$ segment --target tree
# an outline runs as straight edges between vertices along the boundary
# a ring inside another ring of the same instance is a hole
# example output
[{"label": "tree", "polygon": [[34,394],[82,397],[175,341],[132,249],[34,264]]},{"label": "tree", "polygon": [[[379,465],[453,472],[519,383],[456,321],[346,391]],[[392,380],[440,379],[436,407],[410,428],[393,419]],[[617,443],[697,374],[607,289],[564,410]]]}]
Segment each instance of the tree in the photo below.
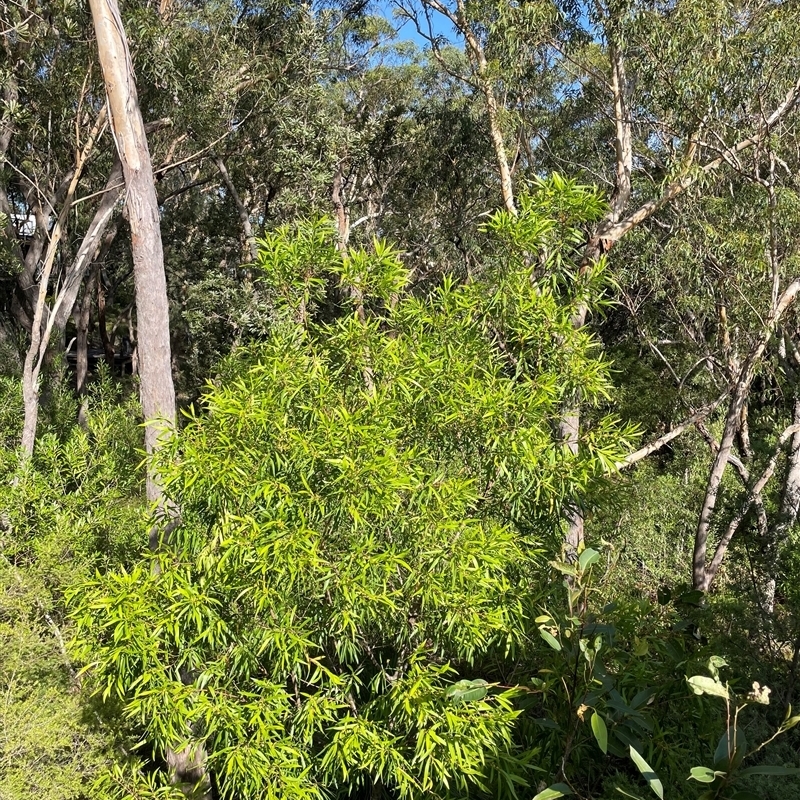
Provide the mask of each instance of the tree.
[{"label": "tree", "polygon": [[[171,359],[168,300],[161,239],[159,210],[149,150],[137,94],[133,66],[116,0],[90,0],[97,40],[99,56],[105,80],[112,126],[126,183],[126,204],[130,226],[139,331],[139,367],[142,409],[145,417],[145,448],[150,455],[158,448],[163,426],[168,430],[174,426],[176,411]],[[150,501],[160,500],[161,490],[152,474],[148,477],[147,496]]]}]

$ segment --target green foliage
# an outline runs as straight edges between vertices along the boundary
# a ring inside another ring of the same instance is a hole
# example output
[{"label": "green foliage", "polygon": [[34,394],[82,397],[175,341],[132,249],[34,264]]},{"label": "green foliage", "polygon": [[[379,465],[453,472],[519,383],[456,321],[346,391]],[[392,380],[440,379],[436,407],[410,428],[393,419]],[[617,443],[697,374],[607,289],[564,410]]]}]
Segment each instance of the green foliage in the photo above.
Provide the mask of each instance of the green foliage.
[{"label": "green foliage", "polygon": [[[64,592],[88,579],[98,569],[123,563],[145,538],[141,522],[143,508],[136,445],[140,436],[130,404],[124,402],[107,379],[94,387],[88,402],[87,428],[74,425],[60,431],[44,430],[33,459],[20,469],[13,446],[2,451],[0,494],[0,688],[4,699],[0,713],[0,799],[19,800],[35,796],[48,800],[75,800],[85,796],[94,779],[109,760],[112,735],[79,693],[80,681],[65,648],[72,629],[65,612]],[[17,391],[2,394],[2,404],[18,408]]]},{"label": "green foliage", "polygon": [[687,678],[690,687],[696,695],[706,695],[724,699],[728,724],[718,743],[713,756],[713,768],[703,766],[692,768],[689,778],[709,787],[701,794],[701,800],[735,800],[744,794],[736,790],[739,779],[748,776],[763,776],[784,777],[800,774],[800,769],[765,765],[741,768],[744,760],[758,752],[768,744],[800,723],[800,715],[793,716],[791,705],[787,709],[784,719],[772,736],[749,751],[744,723],[740,719],[741,714],[750,704],[769,705],[771,689],[754,681],[751,690],[744,698],[736,698],[729,684],[720,681],[719,670],[729,665],[720,656],[711,656],[707,666],[710,676],[698,675]]},{"label": "green foliage", "polygon": [[[516,737],[519,689],[479,676],[486,663],[512,661],[529,647],[536,600],[545,588],[540,542],[560,537],[559,513],[565,502],[586,504],[625,443],[613,419],[602,420],[573,455],[553,433],[565,392],[579,385],[589,401],[602,396],[609,382],[592,337],[569,323],[576,297],[567,282],[574,243],[559,248],[547,221],[535,226],[536,207],[533,200],[519,230],[505,220],[492,222],[508,249],[498,281],[491,270],[466,287],[447,281],[426,299],[396,294],[407,280],[396,253],[384,244],[340,254],[324,221],[277,231],[264,239],[260,268],[274,290],[275,311],[284,321],[265,343],[234,356],[224,382],[207,390],[200,412],[190,412],[183,432],[161,451],[157,461],[167,493],[180,510],[181,524],[163,540],[162,549],[129,569],[100,576],[73,592],[81,655],[93,664],[87,677],[104,698],[118,701],[159,753],[198,738],[208,752],[208,766],[226,798],[346,796],[359,787],[406,797],[512,796],[526,783],[535,748]],[[354,312],[331,323],[312,313],[320,275],[334,275]],[[563,288],[531,278],[528,256],[564,265]],[[571,187],[582,203],[587,192]]]}]

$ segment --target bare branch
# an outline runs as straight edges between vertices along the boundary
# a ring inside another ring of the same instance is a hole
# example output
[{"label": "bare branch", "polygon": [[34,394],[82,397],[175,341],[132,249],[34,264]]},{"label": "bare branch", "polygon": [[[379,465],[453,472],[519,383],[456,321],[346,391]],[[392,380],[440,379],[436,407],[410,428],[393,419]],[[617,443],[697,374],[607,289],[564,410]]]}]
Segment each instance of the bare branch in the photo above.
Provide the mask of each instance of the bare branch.
[{"label": "bare branch", "polygon": [[689,417],[666,434],[627,456],[626,458],[616,464],[617,469],[623,469],[629,467],[665,446],[698,422],[706,418],[720,405],[728,393],[722,395],[714,401],[699,409]]}]

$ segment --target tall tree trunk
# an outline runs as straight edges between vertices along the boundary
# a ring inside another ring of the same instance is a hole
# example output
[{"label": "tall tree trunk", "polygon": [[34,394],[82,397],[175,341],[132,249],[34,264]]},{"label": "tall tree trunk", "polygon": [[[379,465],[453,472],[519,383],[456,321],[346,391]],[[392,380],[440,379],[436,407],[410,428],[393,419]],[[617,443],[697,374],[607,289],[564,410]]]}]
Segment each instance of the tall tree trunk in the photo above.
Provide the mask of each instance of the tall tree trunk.
[{"label": "tall tree trunk", "polygon": [[78,413],[78,423],[85,428],[88,424],[88,405],[86,396],[88,372],[88,355],[89,333],[93,288],[93,283],[92,279],[87,279],[82,300],[74,315],[76,327],[76,392],[81,401]]},{"label": "tall tree trunk", "polygon": [[115,206],[122,194],[124,178],[120,161],[116,160],[110,172],[98,206],[85,234],[77,253],[66,275],[61,291],[63,298],[58,307],[54,309],[54,326],[57,331],[63,333],[67,321],[72,313],[81,283],[102,244],[104,234],[108,225],[112,218]]},{"label": "tall tree trunk", "polygon": [[[152,165],[136,89],[134,72],[126,37],[116,0],[89,0],[91,8],[110,109],[112,126],[125,179],[128,217],[130,227],[137,315],[140,394],[145,421],[145,449],[151,455],[174,429],[176,413],[175,393],[172,375],[168,301],[159,212]],[[198,798],[209,798],[211,792],[204,747],[195,740],[179,750],[166,753],[173,781]],[[152,468],[148,468],[147,499],[161,503],[162,489]],[[151,546],[160,544],[160,539],[151,531]],[[174,515],[177,510],[167,507],[167,512]],[[167,528],[176,524],[174,519]]]},{"label": "tall tree trunk", "polygon": [[101,261],[97,261],[96,274],[97,312],[98,330],[103,348],[105,360],[109,370],[113,371],[115,364],[115,352],[111,341],[108,334],[106,312],[106,296],[105,287],[103,282]]},{"label": "tall tree trunk", "polygon": [[85,395],[88,373],[88,338],[92,298],[92,288],[91,281],[87,279],[82,300],[74,316],[76,328],[76,390],[79,397]]},{"label": "tall tree trunk", "polygon": [[469,57],[485,102],[491,138],[500,179],[502,196],[506,210],[515,217],[517,213],[514,197],[512,175],[500,121],[500,112],[490,74],[489,65],[483,48],[474,33],[467,18],[465,0],[457,0],[458,26],[465,38]]},{"label": "tall tree trunk", "polygon": [[516,217],[517,211],[514,199],[512,172],[509,162],[500,120],[500,109],[493,84],[488,61],[483,47],[479,39],[475,34],[468,18],[465,0],[457,0],[455,13],[439,0],[423,0],[424,4],[446,17],[464,37],[466,46],[466,54],[470,63],[477,86],[484,98],[489,126],[489,130],[500,180],[501,192],[505,209]]},{"label": "tall tree trunk", "polygon": [[[24,361],[22,383],[24,411],[23,431],[21,441],[22,459],[27,461],[33,454],[38,423],[39,403],[39,380],[42,364],[52,330],[56,307],[49,312],[46,301],[52,270],[60,243],[63,236],[81,174],[97,140],[106,126],[106,114],[103,108],[96,120],[82,151],[77,154],[75,169],[70,172],[70,179],[64,189],[61,210],[50,235],[43,262],[38,287],[34,283],[35,298],[31,328],[31,342]],[[46,231],[46,221],[40,220],[37,212],[37,229],[41,226]]]},{"label": "tall tree trunk", "polygon": [[[124,30],[116,0],[89,0],[91,8],[111,115],[111,122],[125,179],[131,239],[138,324],[138,346],[141,402],[145,419],[145,447],[148,455],[158,448],[162,435],[171,431],[175,423],[175,395],[172,375],[169,327],[169,312],[158,206],[151,160],[137,94],[133,67]],[[151,501],[161,500],[161,488],[152,470],[148,470],[147,495]]]},{"label": "tall tree trunk", "polygon": [[[632,136],[627,95],[628,91],[622,50],[612,38],[609,43],[609,54],[611,70],[611,86],[613,97],[615,132],[615,187],[611,198],[609,211],[603,222],[603,226],[615,225],[622,216],[630,200],[631,192],[632,152]],[[580,399],[578,395],[565,411],[559,425],[560,437],[574,456],[578,453],[580,433]],[[567,548],[574,552],[579,549],[584,539],[584,521],[582,508],[571,506],[564,510],[567,524],[566,542]],[[587,270],[602,257],[604,249],[600,239],[593,239],[586,247],[582,269]],[[580,329],[586,324],[587,308],[582,303],[571,320],[574,329]]]},{"label": "tall tree trunk", "polygon": [[[791,528],[795,525],[800,509],[800,429],[793,434],[790,441],[780,506],[777,519],[774,525],[768,532],[764,546],[764,559],[767,571],[764,579],[762,605],[766,613],[773,614],[776,585],[776,577],[780,574],[781,546]],[[796,394],[794,399],[793,418],[793,426],[800,426],[800,396]]]},{"label": "tall tree trunk", "polygon": [[241,223],[244,240],[244,258],[246,263],[255,262],[258,257],[258,248],[250,219],[250,214],[239,194],[221,157],[215,156],[214,161],[235,206]]}]

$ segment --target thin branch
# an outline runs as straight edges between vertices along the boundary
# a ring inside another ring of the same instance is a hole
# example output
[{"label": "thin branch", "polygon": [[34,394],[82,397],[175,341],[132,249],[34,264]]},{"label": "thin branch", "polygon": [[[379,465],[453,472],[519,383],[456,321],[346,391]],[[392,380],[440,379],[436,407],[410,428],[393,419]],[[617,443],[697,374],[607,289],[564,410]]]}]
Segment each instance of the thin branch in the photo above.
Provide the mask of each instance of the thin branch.
[{"label": "thin branch", "polygon": [[695,412],[689,417],[666,434],[627,456],[626,458],[616,464],[617,469],[623,469],[632,465],[659,450],[698,422],[706,418],[720,405],[727,395],[726,392],[711,403],[704,406]]},{"label": "thin branch", "polygon": [[731,520],[725,533],[718,543],[711,562],[706,571],[706,578],[705,591],[711,585],[722,562],[729,545],[739,526],[754,502],[759,499],[764,488],[773,475],[783,446],[790,437],[800,430],[800,424],[793,424],[784,430],[777,442],[770,460],[760,476],[748,493],[746,498],[739,510]]},{"label": "thin branch", "polygon": [[[723,151],[721,155],[702,166],[697,172],[688,174],[669,184],[660,196],[645,203],[637,210],[616,224],[607,226],[598,233],[598,238],[609,243],[619,241],[626,233],[646,220],[695,183],[700,174],[707,175],[714,171],[724,164],[735,165],[737,155],[743,151],[758,144],[764,140],[775,125],[794,108],[800,95],[800,79],[798,79],[783,101],[759,128],[757,132]],[[689,157],[697,143],[693,141],[689,146],[685,160],[688,166],[693,159]]]}]

